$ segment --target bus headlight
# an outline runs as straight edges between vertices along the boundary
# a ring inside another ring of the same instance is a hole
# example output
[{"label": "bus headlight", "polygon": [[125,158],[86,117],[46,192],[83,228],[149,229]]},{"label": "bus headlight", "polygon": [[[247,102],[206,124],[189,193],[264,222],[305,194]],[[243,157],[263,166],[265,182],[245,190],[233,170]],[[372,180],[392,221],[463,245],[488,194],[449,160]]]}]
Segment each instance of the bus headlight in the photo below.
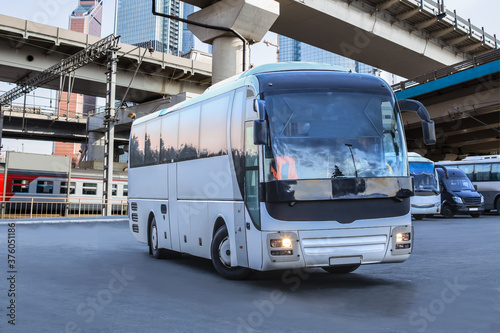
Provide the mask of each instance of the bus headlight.
[{"label": "bus headlight", "polygon": [[481,203],[484,203],[484,197],[485,196],[481,195]]},{"label": "bus headlight", "polygon": [[458,203],[463,204],[463,201],[460,197],[454,196],[452,197],[455,202]]},{"label": "bus headlight", "polygon": [[270,247],[275,248],[275,247],[282,248],[280,247],[287,248],[292,248],[292,242],[290,238],[285,238],[281,239],[271,239],[270,242]]},{"label": "bus headlight", "polygon": [[396,236],[396,242],[399,243],[409,241],[411,236],[411,233],[397,233]]}]

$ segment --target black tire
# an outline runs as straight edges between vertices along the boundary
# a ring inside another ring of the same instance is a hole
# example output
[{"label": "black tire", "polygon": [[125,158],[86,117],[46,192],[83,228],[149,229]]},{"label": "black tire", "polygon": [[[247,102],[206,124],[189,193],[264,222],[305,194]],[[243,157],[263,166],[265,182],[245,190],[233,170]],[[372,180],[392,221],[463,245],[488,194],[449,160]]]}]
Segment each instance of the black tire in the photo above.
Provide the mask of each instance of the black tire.
[{"label": "black tire", "polygon": [[414,220],[424,220],[422,219],[426,216],[423,214],[415,214],[412,216],[416,219]]},{"label": "black tire", "polygon": [[448,205],[444,205],[442,208],[441,214],[446,218],[453,218],[454,216],[454,214],[450,206]]},{"label": "black tire", "polygon": [[240,267],[230,267],[230,259],[229,240],[227,228],[224,224],[223,226],[218,229],[215,234],[211,246],[211,256],[213,265],[216,271],[226,279],[234,280],[238,280],[243,279],[247,277],[251,274],[252,270],[248,268]]},{"label": "black tire", "polygon": [[343,266],[338,266],[322,267],[323,269],[329,273],[334,274],[347,274],[352,272],[356,270],[360,265],[341,265]]},{"label": "black tire", "polygon": [[170,259],[181,258],[182,254],[178,252],[166,249],[158,248],[158,231],[155,217],[153,217],[149,229],[148,243],[149,247],[149,253],[154,257],[158,259]]},{"label": "black tire", "polygon": [[495,208],[498,215],[500,215],[500,198],[497,198],[495,202]]},{"label": "black tire", "polygon": [[481,215],[481,213],[471,213],[470,215],[474,218],[479,218]]}]

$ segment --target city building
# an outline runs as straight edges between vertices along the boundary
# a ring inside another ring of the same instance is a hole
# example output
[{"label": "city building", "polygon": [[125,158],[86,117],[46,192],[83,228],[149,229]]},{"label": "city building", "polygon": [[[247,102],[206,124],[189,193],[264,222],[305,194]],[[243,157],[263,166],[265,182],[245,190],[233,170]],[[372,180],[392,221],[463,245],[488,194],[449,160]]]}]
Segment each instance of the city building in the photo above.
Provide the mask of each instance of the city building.
[{"label": "city building", "polygon": [[[71,13],[69,23],[69,29],[73,31],[84,33],[100,37],[101,33],[102,19],[102,6],[103,0],[79,0],[77,8]],[[87,115],[89,111],[95,109],[96,105],[96,97],[73,93],[63,92],[58,98],[58,111],[60,117],[79,117]],[[71,156],[73,165],[77,166],[84,154],[85,147],[78,144],[72,143],[54,142],[53,154],[60,156]]]},{"label": "city building", "polygon": [[[184,30],[182,27],[183,23],[175,20],[168,19],[158,16],[152,15],[151,5],[151,1],[123,0],[118,0],[117,30],[117,34],[121,36],[121,42],[134,45],[141,45],[149,41],[152,41],[152,47],[157,51],[179,56],[184,52],[182,47]],[[183,3],[177,0],[158,0],[156,11],[175,16],[183,17],[184,8],[186,7]]]},{"label": "city building", "polygon": [[296,40],[284,36],[278,35],[279,55],[279,62],[299,61],[310,62],[326,63],[347,68],[357,73],[376,75],[380,76],[380,70],[376,68],[342,56],[337,54],[332,53]]},{"label": "city building", "polygon": [[[187,28],[187,24],[183,22],[182,44],[182,53],[185,54],[189,53],[193,48],[194,50],[194,34]],[[184,14],[183,12],[183,17],[185,18],[194,12],[194,6],[186,3],[183,3],[184,9],[183,7]]]}]

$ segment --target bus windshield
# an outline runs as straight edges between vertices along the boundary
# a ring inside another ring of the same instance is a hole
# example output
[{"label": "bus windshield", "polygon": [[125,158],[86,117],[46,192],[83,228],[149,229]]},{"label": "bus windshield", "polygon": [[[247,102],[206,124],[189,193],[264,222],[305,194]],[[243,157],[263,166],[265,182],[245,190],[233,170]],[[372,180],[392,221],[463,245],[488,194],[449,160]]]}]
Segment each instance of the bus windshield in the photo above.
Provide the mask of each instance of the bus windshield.
[{"label": "bus windshield", "polygon": [[437,176],[435,172],[434,166],[432,163],[420,162],[410,162],[409,166],[410,168],[410,175],[414,177],[414,185],[415,191],[419,192],[423,192],[432,191],[437,193],[439,191],[437,179]]},{"label": "bus windshield", "polygon": [[475,189],[469,178],[465,177],[451,177],[447,179],[444,179],[444,183],[447,189],[454,192],[467,191],[474,191]]},{"label": "bus windshield", "polygon": [[398,113],[394,106],[395,102],[392,94],[367,91],[334,89],[322,90],[311,89],[298,91],[280,91],[266,94],[265,99],[270,131],[269,141],[265,148],[265,169],[267,173],[267,181],[293,179],[321,179],[330,178],[407,176],[404,159],[404,146]]}]

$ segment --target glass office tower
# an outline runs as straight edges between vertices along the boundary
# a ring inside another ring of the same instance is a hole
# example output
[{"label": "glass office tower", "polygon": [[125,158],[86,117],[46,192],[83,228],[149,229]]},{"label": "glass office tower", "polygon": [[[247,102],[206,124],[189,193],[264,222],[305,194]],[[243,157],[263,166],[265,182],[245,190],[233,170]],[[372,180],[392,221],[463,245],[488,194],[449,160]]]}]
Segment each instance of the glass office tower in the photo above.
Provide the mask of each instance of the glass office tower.
[{"label": "glass office tower", "polygon": [[[158,16],[152,15],[151,1],[123,0],[118,0],[117,30],[117,34],[121,36],[121,42],[134,45],[139,45],[152,40],[154,50],[178,56],[182,54],[183,29],[181,21],[171,20]],[[158,0],[156,11],[170,15],[183,17],[184,4],[177,0]]]},{"label": "glass office tower", "polygon": [[377,75],[380,75],[380,70],[376,68],[342,56],[307,44],[284,36],[278,35],[279,53],[279,62],[298,61],[311,62],[326,63],[339,66],[344,67],[358,73]]}]

